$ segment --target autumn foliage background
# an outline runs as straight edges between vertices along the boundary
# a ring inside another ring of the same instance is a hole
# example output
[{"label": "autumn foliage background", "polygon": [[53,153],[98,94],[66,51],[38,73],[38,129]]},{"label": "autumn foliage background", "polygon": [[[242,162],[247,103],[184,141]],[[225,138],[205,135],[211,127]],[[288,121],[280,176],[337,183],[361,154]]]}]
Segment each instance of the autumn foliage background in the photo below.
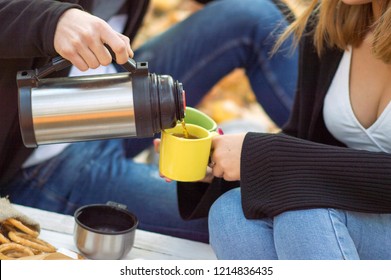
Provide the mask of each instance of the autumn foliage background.
[{"label": "autumn foliage background", "polygon": [[[261,106],[257,103],[248,81],[244,74],[243,70],[237,69],[221,80],[205,97],[197,107],[212,117],[218,123],[239,119],[246,120],[255,120],[260,121],[265,129],[270,132],[278,131],[278,127],[272,122],[264,112]],[[184,19],[197,10],[203,8],[196,1],[190,0],[152,0],[149,11],[145,19],[141,30],[133,43],[133,48],[135,48],[149,38],[154,35],[164,31],[172,25]],[[286,0],[295,13],[299,13],[305,5],[306,0]]]}]

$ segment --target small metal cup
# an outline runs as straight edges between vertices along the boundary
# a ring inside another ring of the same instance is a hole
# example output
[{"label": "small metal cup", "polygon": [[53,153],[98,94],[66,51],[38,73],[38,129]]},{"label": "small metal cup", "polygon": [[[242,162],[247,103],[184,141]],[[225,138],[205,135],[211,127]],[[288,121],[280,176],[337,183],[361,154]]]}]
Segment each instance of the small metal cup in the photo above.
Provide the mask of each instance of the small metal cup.
[{"label": "small metal cup", "polygon": [[128,211],[124,205],[112,202],[105,204],[95,204],[84,206],[76,210],[74,215],[75,221],[74,236],[74,240],[77,248],[86,258],[106,260],[113,259],[121,259],[127,255],[133,247],[135,236],[135,232],[138,225],[138,220],[136,216]]}]

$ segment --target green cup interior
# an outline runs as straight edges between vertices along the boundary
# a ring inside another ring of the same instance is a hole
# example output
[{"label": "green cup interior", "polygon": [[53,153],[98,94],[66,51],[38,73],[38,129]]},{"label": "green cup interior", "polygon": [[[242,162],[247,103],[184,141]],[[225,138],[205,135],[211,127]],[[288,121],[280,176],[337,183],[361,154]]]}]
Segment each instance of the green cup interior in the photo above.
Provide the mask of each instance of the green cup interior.
[{"label": "green cup interior", "polygon": [[184,119],[186,124],[194,124],[202,127],[209,131],[214,131],[217,129],[217,125],[215,121],[210,117],[201,111],[197,109],[190,107],[186,107],[185,113],[185,117]]}]

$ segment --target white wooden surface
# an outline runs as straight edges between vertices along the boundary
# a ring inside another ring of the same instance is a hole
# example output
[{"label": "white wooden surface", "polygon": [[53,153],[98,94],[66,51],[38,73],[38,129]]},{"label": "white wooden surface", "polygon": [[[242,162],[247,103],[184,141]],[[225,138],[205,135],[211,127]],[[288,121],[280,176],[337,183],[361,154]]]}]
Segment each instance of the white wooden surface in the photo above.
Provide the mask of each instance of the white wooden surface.
[{"label": "white wooden surface", "polygon": [[[136,230],[135,243],[133,248],[125,259],[139,259],[162,260],[185,260],[192,259],[199,260],[216,259],[210,245],[204,243],[192,241],[174,237],[167,236],[141,230]],[[56,213],[41,210],[19,205],[13,205],[16,209],[35,220],[40,224],[41,228],[40,238],[52,244],[60,249],[62,248],[76,252],[78,252],[73,240],[74,221],[73,217]]]}]

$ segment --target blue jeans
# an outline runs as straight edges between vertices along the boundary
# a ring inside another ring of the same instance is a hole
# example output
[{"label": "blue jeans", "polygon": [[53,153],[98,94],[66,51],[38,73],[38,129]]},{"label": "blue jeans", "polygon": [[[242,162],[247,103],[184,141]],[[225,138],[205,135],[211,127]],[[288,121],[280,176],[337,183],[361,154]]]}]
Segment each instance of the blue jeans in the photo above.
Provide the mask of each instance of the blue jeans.
[{"label": "blue jeans", "polygon": [[[151,72],[170,75],[183,83],[186,91],[188,104],[193,106],[197,104],[211,87],[232,70],[239,67],[245,68],[258,99],[277,123],[281,124],[287,120],[292,103],[297,75],[297,53],[289,56],[289,50],[282,51],[269,59],[269,53],[276,37],[274,32],[277,26],[280,29],[286,26],[283,16],[270,0],[220,0],[212,3],[161,35],[154,38],[135,51],[135,60],[140,61],[148,61]],[[44,163],[20,171],[2,195],[10,195],[12,202],[67,214],[73,214],[78,207],[92,203],[105,203],[110,200],[124,204],[140,218],[140,229],[153,231],[175,236],[208,242],[208,227],[206,218],[192,221],[183,221],[178,213],[175,183],[169,184],[159,177],[157,166],[136,163],[130,158],[151,144],[152,139],[126,139],[122,140],[94,141],[72,144],[58,156]],[[282,49],[289,49],[288,42]]]},{"label": "blue jeans", "polygon": [[210,243],[219,259],[265,259],[328,260],[391,259],[391,214],[373,214],[345,211],[333,209],[317,209],[290,211],[281,214],[275,217],[256,220],[249,220],[245,218],[242,211],[240,189],[238,188],[230,191],[221,196],[213,205],[210,211],[209,216]]}]

